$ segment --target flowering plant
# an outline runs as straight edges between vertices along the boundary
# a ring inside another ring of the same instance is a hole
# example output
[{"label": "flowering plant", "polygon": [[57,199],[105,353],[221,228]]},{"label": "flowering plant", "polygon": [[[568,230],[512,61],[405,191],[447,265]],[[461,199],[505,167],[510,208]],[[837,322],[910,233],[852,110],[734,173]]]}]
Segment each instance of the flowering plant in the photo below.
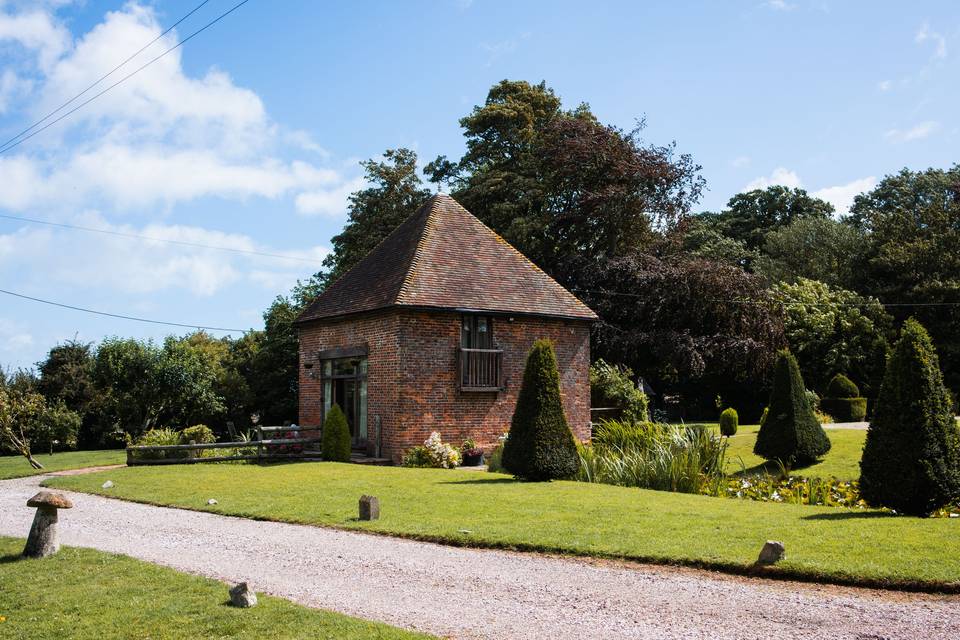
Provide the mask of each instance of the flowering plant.
[{"label": "flowering plant", "polygon": [[459,451],[448,443],[443,443],[439,432],[433,432],[423,445],[412,449],[404,456],[402,464],[409,467],[420,467],[453,468],[459,465],[461,461],[461,456]]},{"label": "flowering plant", "polygon": [[476,442],[472,439],[468,439],[463,442],[461,448],[461,452],[462,456],[479,456],[483,454],[483,449],[477,446]]}]

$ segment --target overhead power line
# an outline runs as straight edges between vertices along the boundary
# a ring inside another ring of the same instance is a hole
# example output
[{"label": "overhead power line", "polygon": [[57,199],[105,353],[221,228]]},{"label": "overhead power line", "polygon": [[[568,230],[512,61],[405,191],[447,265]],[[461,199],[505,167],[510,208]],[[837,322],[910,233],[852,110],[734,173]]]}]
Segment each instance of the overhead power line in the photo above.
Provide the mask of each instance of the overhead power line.
[{"label": "overhead power line", "polygon": [[[706,299],[711,302],[734,304],[766,306],[770,305],[793,306],[830,307],[865,307],[878,305],[884,307],[945,307],[960,306],[960,302],[918,302],[914,303],[904,302],[883,303],[876,300],[859,303],[805,302],[786,302],[771,300],[713,299]],[[605,290],[593,290],[577,288],[570,288],[574,292],[595,295],[618,296],[647,299],[649,295]]]},{"label": "overhead power line", "polygon": [[232,333],[245,333],[247,329],[240,329],[217,327],[194,324],[162,321],[99,311],[37,298],[6,290],[0,289],[0,293],[23,299],[58,307],[86,313],[139,322],[161,325],[193,329]]},{"label": "overhead power line", "polygon": [[5,153],[42,132],[61,121],[122,83],[167,55],[212,26],[248,2],[250,0],[243,0],[229,9],[163,52],[107,87],[41,127],[0,149],[0,154]]},{"label": "overhead power line", "polygon": [[138,234],[55,222],[44,220],[4,214],[0,214],[0,218],[72,230],[103,234],[112,236],[198,248],[209,249],[248,255],[288,260],[318,265],[323,261],[307,258],[220,246],[171,239],[167,239]]},{"label": "overhead power line", "polygon": [[209,2],[209,0],[205,0],[198,5],[178,20],[168,28],[108,72],[101,76],[95,81],[77,94],[10,139],[0,144],[0,148],[5,147],[38,126],[88,92],[128,63],[138,56],[144,51],[167,34]]}]

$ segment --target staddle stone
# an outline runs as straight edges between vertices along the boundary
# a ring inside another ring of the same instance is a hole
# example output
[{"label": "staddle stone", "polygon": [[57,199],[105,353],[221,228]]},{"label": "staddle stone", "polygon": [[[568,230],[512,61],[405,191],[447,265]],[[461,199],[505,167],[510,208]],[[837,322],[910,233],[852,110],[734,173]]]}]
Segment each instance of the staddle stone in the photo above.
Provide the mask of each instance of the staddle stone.
[{"label": "staddle stone", "polygon": [[27,501],[27,506],[37,509],[23,553],[25,557],[42,558],[55,554],[59,550],[58,521],[58,509],[68,509],[73,507],[72,502],[61,494],[48,491],[41,491]]},{"label": "staddle stone", "polygon": [[367,521],[379,519],[380,515],[380,506],[379,499],[374,496],[362,495],[359,501],[359,519]]}]

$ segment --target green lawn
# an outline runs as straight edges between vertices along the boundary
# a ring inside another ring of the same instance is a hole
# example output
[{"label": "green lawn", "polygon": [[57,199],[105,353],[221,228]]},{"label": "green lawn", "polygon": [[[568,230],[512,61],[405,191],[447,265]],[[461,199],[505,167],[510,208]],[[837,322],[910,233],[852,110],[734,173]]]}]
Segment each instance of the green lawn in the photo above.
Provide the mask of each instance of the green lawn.
[{"label": "green lawn", "polygon": [[[842,480],[858,480],[860,473],[859,464],[866,435],[866,430],[840,429],[825,429],[831,441],[831,450],[821,461],[807,467],[792,470],[795,475],[811,477],[835,477]],[[745,467],[748,473],[766,470],[776,473],[780,468],[776,465],[767,463],[761,458],[753,454],[753,447],[759,430],[759,426],[741,426],[736,435],[730,438],[726,466],[727,473],[738,473]]]},{"label": "green lawn", "polygon": [[183,638],[286,638],[409,639],[430,637],[326,611],[306,608],[282,599],[258,595],[259,605],[250,609],[238,609],[228,605],[228,586],[215,580],[196,577],[126,557],[85,549],[66,547],[55,556],[41,560],[27,560],[20,556],[24,540],[0,537],[0,619],[0,638],[23,639],[93,640],[142,638],[156,640]]},{"label": "green lawn", "polygon": [[46,472],[105,465],[124,464],[126,459],[124,450],[103,450],[99,451],[77,451],[35,455],[35,457],[45,468],[41,470],[34,470],[23,456],[0,456],[0,480],[41,474]]},{"label": "green lawn", "polygon": [[[540,550],[707,566],[733,571],[747,571],[765,540],[782,540],[788,555],[776,571],[798,577],[888,585],[949,584],[960,589],[960,519],[922,519],[892,516],[882,512],[744,501],[575,482],[523,483],[501,474],[327,463],[302,463],[266,466],[236,464],[125,468],[91,475],[52,478],[48,486],[247,517],[359,529],[456,544]],[[381,498],[382,519],[372,522],[357,522],[357,499],[365,492]],[[100,489],[107,478],[116,484],[111,490]],[[219,500],[215,507],[205,504],[210,497]]]}]

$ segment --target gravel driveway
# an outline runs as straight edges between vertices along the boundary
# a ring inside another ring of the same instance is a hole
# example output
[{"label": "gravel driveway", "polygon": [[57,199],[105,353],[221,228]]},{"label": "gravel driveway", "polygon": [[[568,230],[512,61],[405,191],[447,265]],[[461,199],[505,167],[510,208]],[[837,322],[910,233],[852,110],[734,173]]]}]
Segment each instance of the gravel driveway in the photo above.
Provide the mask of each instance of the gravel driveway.
[{"label": "gravel driveway", "polygon": [[[63,543],[123,554],[226,581],[253,580],[258,589],[300,603],[455,638],[581,638],[718,639],[777,638],[914,639],[960,638],[960,602],[958,598],[895,593],[748,579],[685,569],[563,559],[530,554],[464,549],[316,527],[256,521],[131,503],[82,494],[69,494],[76,507],[63,513],[60,522]],[[36,491],[41,477],[0,481],[0,534],[25,537],[34,513],[24,503]]]}]

